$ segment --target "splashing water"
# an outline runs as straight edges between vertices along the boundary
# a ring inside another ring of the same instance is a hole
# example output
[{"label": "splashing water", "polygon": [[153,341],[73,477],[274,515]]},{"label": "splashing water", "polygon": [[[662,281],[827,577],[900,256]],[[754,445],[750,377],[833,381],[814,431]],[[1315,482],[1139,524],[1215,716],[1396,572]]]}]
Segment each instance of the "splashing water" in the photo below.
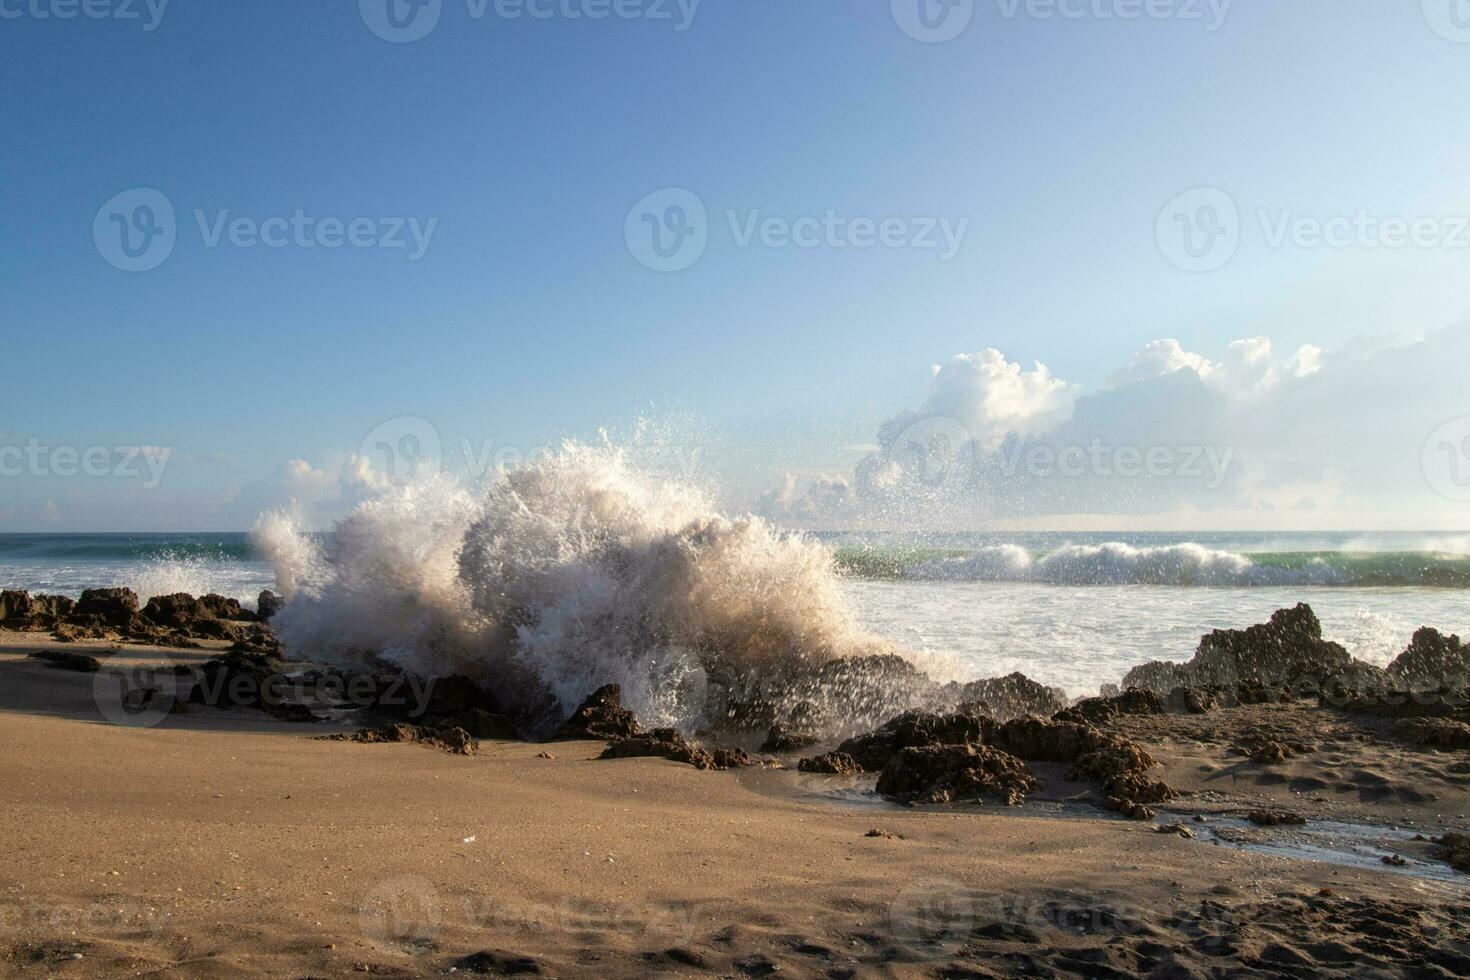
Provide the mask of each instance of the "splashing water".
[{"label": "splashing water", "polygon": [[277,630],[293,650],[346,663],[374,653],[427,676],[461,672],[478,678],[507,702],[524,707],[549,694],[564,714],[602,683],[621,683],[625,702],[650,724],[701,725],[710,686],[725,671],[779,669],[784,665],[819,664],[836,657],[895,652],[894,646],[858,628],[841,591],[829,548],[804,538],[780,533],[758,518],[725,518],[696,490],[640,472],[618,448],[567,443],[558,451],[497,477],[481,496],[442,476],[387,490],[338,523],[328,551],[319,554],[287,514],[268,515],[256,528],[255,543],[276,567],[280,590],[292,599],[276,619]]}]

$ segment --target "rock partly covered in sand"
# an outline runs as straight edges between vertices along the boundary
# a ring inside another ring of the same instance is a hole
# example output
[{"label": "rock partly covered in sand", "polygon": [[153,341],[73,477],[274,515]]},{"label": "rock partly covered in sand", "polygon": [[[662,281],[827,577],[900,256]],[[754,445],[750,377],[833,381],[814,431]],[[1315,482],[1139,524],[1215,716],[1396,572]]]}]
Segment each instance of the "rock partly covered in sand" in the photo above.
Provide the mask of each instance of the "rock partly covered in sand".
[{"label": "rock partly covered in sand", "polygon": [[43,650],[29,654],[30,658],[47,662],[59,668],[63,669],[89,673],[97,673],[101,668],[101,663],[97,658],[65,651]]},{"label": "rock partly covered in sand", "polygon": [[904,748],[950,744],[982,744],[997,726],[991,718],[963,713],[942,715],[912,710],[894,717],[873,731],[847,739],[838,746],[838,752],[854,760],[863,771],[878,772]]},{"label": "rock partly covered in sand", "polygon": [[562,724],[557,731],[556,738],[566,740],[586,739],[591,740],[622,739],[639,735],[640,726],[632,711],[622,707],[620,685],[614,683],[605,685],[592,693]]},{"label": "rock partly covered in sand", "polygon": [[419,743],[454,754],[470,756],[475,754],[475,744],[468,732],[457,728],[435,728],[399,723],[376,728],[359,730],[354,732],[320,736],[322,740],[352,742],[370,744],[395,743]]},{"label": "rock partly covered in sand", "polygon": [[599,758],[608,759],[643,757],[660,757],[687,764],[703,770],[736,768],[754,764],[746,753],[738,749],[724,749],[706,750],[699,743],[689,740],[674,728],[662,728],[612,741]]}]

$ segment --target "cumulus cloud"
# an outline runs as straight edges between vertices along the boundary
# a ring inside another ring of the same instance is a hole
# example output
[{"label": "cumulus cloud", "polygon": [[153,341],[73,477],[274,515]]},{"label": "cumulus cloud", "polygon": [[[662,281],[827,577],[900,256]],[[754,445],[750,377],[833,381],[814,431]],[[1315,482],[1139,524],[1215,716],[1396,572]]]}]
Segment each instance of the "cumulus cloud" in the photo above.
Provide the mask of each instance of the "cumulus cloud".
[{"label": "cumulus cloud", "polygon": [[994,350],[957,356],[938,368],[918,409],[901,413],[880,427],[878,447],[857,465],[850,481],[803,483],[792,479],[760,501],[765,514],[803,526],[942,525],[983,526],[988,520],[1086,514],[1151,515],[1187,508],[1204,515],[1211,511],[1321,510],[1327,500],[1340,510],[1443,510],[1453,503],[1436,492],[1422,457],[1426,439],[1443,424],[1469,412],[1461,374],[1470,360],[1470,328],[1452,328],[1400,346],[1360,345],[1332,353],[1310,344],[1280,357],[1267,337],[1237,339],[1213,360],[1168,338],[1149,343],[1109,374],[1100,390],[1086,394],[1039,365],[1029,373]]}]

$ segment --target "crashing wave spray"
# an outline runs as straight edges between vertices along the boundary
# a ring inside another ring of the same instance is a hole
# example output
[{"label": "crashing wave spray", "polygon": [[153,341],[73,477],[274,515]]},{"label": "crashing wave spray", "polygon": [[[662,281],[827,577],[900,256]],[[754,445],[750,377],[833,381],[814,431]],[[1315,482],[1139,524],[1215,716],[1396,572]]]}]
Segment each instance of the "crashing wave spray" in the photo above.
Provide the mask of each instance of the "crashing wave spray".
[{"label": "crashing wave spray", "polygon": [[831,552],[821,544],[777,531],[758,518],[728,518],[717,513],[701,492],[639,472],[618,448],[567,443],[558,451],[500,475],[478,496],[442,476],[387,490],[338,523],[330,543],[321,555],[287,516],[270,515],[257,526],[256,543],[272,562],[291,600],[275,621],[280,636],[295,651],[347,664],[377,655],[428,677],[466,672],[523,712],[548,693],[566,713],[601,683],[620,682],[626,701],[647,723],[699,727],[721,678],[728,673],[775,672],[847,656],[895,652],[891,645],[859,630],[841,594]]}]

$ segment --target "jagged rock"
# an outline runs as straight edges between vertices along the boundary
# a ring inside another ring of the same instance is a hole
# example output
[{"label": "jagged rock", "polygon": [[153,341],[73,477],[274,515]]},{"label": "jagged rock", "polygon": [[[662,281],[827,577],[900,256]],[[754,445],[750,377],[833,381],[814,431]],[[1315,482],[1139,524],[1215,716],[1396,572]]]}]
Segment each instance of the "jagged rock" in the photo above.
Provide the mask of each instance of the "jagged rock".
[{"label": "jagged rock", "polygon": [[200,597],[197,602],[202,613],[216,619],[235,621],[254,622],[257,618],[255,614],[244,608],[237,599],[223,596],[218,594],[211,593]]},{"label": "jagged rock", "polygon": [[41,594],[33,596],[25,590],[0,590],[0,626],[17,631],[48,631],[53,629],[72,612],[75,604],[69,597]]},{"label": "jagged rock", "polygon": [[459,958],[452,964],[453,970],[478,974],[491,974],[503,976],[518,975],[538,975],[543,972],[537,961],[531,957],[499,951],[485,950]]},{"label": "jagged rock", "polygon": [[1239,630],[1215,630],[1203,636],[1193,659],[1184,665],[1156,661],[1131,669],[1122,681],[1125,689],[1145,688],[1164,695],[1177,687],[1212,685],[1254,685],[1261,689],[1293,688],[1307,682],[1321,687],[1332,681],[1356,686],[1373,684],[1383,673],[1377,668],[1353,659],[1340,645],[1322,639],[1320,622],[1307,604],[1299,604],[1292,608],[1275,611],[1268,622]]},{"label": "jagged rock", "polygon": [[771,753],[783,753],[799,750],[817,744],[820,740],[816,733],[808,730],[802,730],[779,723],[771,727],[759,751]]},{"label": "jagged rock", "polygon": [[270,590],[264,590],[258,595],[257,606],[257,616],[262,622],[267,621],[274,617],[284,605],[284,599]]},{"label": "jagged rock", "polygon": [[1106,722],[1121,715],[1155,715],[1164,713],[1164,699],[1158,694],[1148,689],[1133,689],[1113,697],[1102,697],[1083,699],[1076,704],[1055,713],[1052,720],[1097,724]]},{"label": "jagged rock", "polygon": [[44,650],[29,654],[30,658],[44,661],[62,669],[91,673],[97,672],[102,668],[99,660],[93,657],[64,651]]},{"label": "jagged rock", "polygon": [[1414,633],[1408,646],[1386,669],[1385,673],[1392,678],[1416,685],[1428,683],[1464,686],[1470,679],[1470,645],[1461,641],[1458,635],[1445,636],[1432,627],[1422,627]]},{"label": "jagged rock", "polygon": [[203,615],[199,601],[188,592],[151,597],[142,610],[142,616],[151,622],[167,628],[187,628]]},{"label": "jagged rock", "polygon": [[563,740],[590,739],[623,739],[639,735],[640,726],[632,711],[622,707],[620,684],[608,684],[593,692],[583,703],[558,729],[555,738]]},{"label": "jagged rock", "polygon": [[1304,742],[1269,733],[1255,733],[1244,737],[1235,743],[1233,750],[1259,764],[1277,764],[1298,756],[1314,751],[1314,747]]},{"label": "jagged rock", "polygon": [[408,724],[399,723],[372,729],[364,729],[354,732],[320,736],[321,740],[352,742],[370,744],[397,743],[420,743],[454,754],[470,756],[475,754],[475,745],[469,733],[460,728],[430,728]]},{"label": "jagged rock", "polygon": [[1147,779],[1143,774],[1157,763],[1140,745],[1085,724],[1070,722],[1048,722],[1033,718],[1011,720],[999,728],[992,741],[996,746],[1029,762],[1073,762],[1069,779],[1100,783],[1105,802],[1112,809],[1136,819],[1147,819],[1155,815],[1145,804],[1163,802],[1178,795],[1166,783]]},{"label": "jagged rock", "polygon": [[839,745],[837,751],[854,759],[863,770],[873,772],[883,769],[892,757],[904,748],[945,744],[981,744],[995,729],[995,723],[988,717],[964,714],[941,715],[911,710],[892,718],[876,730],[847,739]]},{"label": "jagged rock", "polygon": [[884,766],[878,780],[877,791],[883,795],[908,802],[941,803],[997,797],[1009,805],[1020,805],[1026,793],[1040,785],[1023,761],[1003,751],[984,745],[962,744],[937,744],[905,747]]},{"label": "jagged rock", "polygon": [[68,622],[79,627],[101,627],[127,633],[140,622],[139,598],[133,590],[126,588],[85,589],[68,618]]},{"label": "jagged rock", "polygon": [[985,713],[996,719],[1001,720],[1030,715],[1049,716],[1066,707],[1068,699],[1063,689],[1045,686],[1028,678],[1023,673],[1015,672],[1003,677],[973,681],[960,686],[959,698],[962,703],[978,703],[984,706]]},{"label": "jagged rock", "polygon": [[606,759],[641,757],[660,757],[691,765],[700,770],[724,769],[751,764],[749,758],[740,750],[718,749],[713,753],[690,741],[674,728],[663,728],[617,740],[610,743],[599,758]]},{"label": "jagged rock", "polygon": [[798,768],[800,772],[844,775],[848,776],[863,774],[864,768],[849,755],[839,752],[833,752],[810,758],[804,758],[799,761]]}]

